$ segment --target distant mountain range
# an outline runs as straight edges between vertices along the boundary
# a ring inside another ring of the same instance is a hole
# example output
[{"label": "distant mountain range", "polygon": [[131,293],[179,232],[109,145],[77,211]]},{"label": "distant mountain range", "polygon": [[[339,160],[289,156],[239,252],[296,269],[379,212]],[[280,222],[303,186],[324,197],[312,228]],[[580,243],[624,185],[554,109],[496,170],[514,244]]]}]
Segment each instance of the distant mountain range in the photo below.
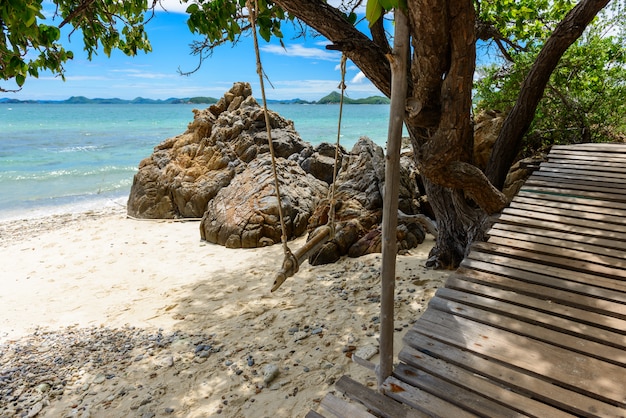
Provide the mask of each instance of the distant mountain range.
[{"label": "distant mountain range", "polygon": [[[150,99],[139,97],[131,100],[127,100],[115,98],[106,99],[98,98],[91,99],[83,96],[73,96],[65,100],[21,100],[6,98],[0,98],[0,103],[5,104],[30,103],[31,104],[213,104],[218,102],[218,99],[211,97],[169,98],[164,100],[158,99]],[[308,101],[300,99],[280,100],[268,100],[269,104],[339,104],[342,96],[337,92],[333,92],[317,101]],[[371,97],[360,99],[352,99],[344,96],[344,104],[387,104],[390,102],[388,98],[380,96],[371,96]]]}]

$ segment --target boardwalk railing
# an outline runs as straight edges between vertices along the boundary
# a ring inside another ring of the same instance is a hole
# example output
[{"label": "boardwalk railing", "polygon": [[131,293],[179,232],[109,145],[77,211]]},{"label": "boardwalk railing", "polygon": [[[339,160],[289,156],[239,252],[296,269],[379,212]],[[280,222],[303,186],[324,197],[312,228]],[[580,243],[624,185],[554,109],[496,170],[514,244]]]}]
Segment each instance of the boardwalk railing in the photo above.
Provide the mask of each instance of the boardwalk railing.
[{"label": "boardwalk railing", "polygon": [[336,384],[337,389],[358,403],[348,403],[330,395],[321,402],[321,414],[312,411],[308,416],[345,417],[372,416],[397,417],[431,416],[448,417],[570,417],[626,417],[626,145],[604,144],[586,144],[573,146],[555,146],[544,163],[530,178],[490,231],[488,242],[474,244],[471,252],[431,301],[428,308],[407,334],[393,375],[386,380],[381,394],[344,376]]}]

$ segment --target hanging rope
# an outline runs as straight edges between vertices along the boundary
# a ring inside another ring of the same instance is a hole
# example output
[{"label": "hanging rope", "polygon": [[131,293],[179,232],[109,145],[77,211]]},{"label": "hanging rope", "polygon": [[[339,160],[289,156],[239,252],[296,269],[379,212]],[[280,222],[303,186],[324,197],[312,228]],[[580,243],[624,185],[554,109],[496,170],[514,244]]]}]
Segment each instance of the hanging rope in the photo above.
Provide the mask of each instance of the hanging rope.
[{"label": "hanging rope", "polygon": [[275,190],[278,202],[278,210],[281,227],[281,240],[285,256],[293,260],[295,264],[295,270],[298,271],[298,264],[297,260],[293,255],[287,244],[287,236],[282,207],[282,201],[280,191],[275,154],[271,134],[271,121],[269,115],[265,91],[263,67],[261,63],[260,54],[256,29],[256,15],[258,8],[258,0],[254,0],[254,7],[252,7],[252,1],[248,0],[247,5],[249,12],[249,18],[251,23],[256,59],[256,69],[259,79],[262,96],[263,108],[265,119],[267,137],[271,158]]},{"label": "hanging rope", "polygon": [[251,24],[256,60],[256,69],[259,79],[262,97],[268,143],[270,151],[275,190],[278,201],[278,209],[281,228],[281,240],[285,257],[281,269],[277,274],[271,290],[273,292],[278,289],[287,278],[298,272],[300,263],[317,252],[330,239],[334,238],[335,198],[335,186],[339,153],[340,132],[345,88],[346,57],[342,55],[341,66],[342,77],[340,86],[341,92],[340,109],[333,175],[333,182],[330,193],[330,201],[329,220],[328,224],[317,229],[315,233],[306,243],[293,254],[287,244],[287,235],[282,206],[282,202],[275,154],[271,134],[271,123],[267,103],[264,80],[265,76],[261,63],[256,24],[256,14],[258,10],[258,0],[247,0],[246,5],[249,11],[249,19]]},{"label": "hanging rope", "polygon": [[335,146],[335,153],[333,171],[333,179],[330,192],[329,213],[330,239],[334,239],[335,235],[335,210],[336,202],[335,198],[336,182],[337,171],[338,171],[341,130],[343,107],[345,91],[346,87],[345,80],[347,57],[342,53],[340,65],[341,75],[341,82],[339,86],[341,92],[339,112],[336,143]]}]

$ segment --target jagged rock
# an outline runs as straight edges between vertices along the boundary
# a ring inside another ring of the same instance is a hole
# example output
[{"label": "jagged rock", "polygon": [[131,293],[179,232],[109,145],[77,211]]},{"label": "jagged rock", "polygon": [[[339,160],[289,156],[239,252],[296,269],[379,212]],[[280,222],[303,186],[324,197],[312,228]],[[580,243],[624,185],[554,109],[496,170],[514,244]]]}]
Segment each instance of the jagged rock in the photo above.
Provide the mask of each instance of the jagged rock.
[{"label": "jagged rock", "polygon": [[343,147],[339,147],[338,154],[338,164],[335,166],[335,160],[336,146],[326,143],[322,143],[315,148],[312,154],[308,155],[302,155],[303,159],[300,163],[301,167],[308,173],[319,179],[324,181],[328,184],[332,184],[333,180],[333,169],[336,168],[336,172],[338,173],[341,167],[341,163],[346,153],[345,149]]},{"label": "jagged rock", "polygon": [[510,202],[520,189],[524,183],[532,173],[534,171],[538,168],[541,162],[545,161],[545,156],[538,156],[524,159],[517,162],[511,167],[507,175],[503,189],[503,192],[507,198],[508,201]]},{"label": "jagged rock", "polygon": [[[207,210],[201,222],[200,229],[202,239],[231,248],[254,248],[281,242],[281,228],[270,155],[265,154],[256,158],[227,186],[223,187],[208,204]],[[306,173],[296,162],[282,158],[276,159],[283,213],[288,238],[299,236],[306,231],[308,220],[318,201],[326,195],[328,188],[327,184]]]},{"label": "jagged rock", "polygon": [[[220,190],[231,183],[235,177],[244,171],[247,164],[259,156],[269,152],[263,110],[252,96],[252,92],[249,83],[235,83],[232,88],[215,104],[204,110],[194,110],[194,120],[189,124],[186,132],[173,138],[169,138],[155,148],[153,154],[141,162],[130,192],[127,209],[129,215],[144,218],[202,217],[206,210],[208,202],[215,197]],[[293,123],[269,110],[273,143],[276,155],[285,158],[303,153],[308,149],[313,153],[311,145],[301,140],[294,128]]]},{"label": "jagged rock", "polygon": [[474,162],[477,167],[484,171],[486,167],[491,154],[492,149],[502,127],[506,115],[498,111],[484,111],[475,116],[474,135]]},{"label": "jagged rock", "polygon": [[[380,252],[380,231],[379,226],[382,219],[382,207],[383,203],[382,192],[384,184],[384,150],[368,138],[361,138],[355,145],[351,152],[344,157],[336,185],[335,223],[336,227],[335,237],[323,246],[321,250],[309,258],[309,264],[316,265],[336,262],[342,255],[358,256],[374,252]],[[418,199],[420,194],[415,179],[417,172],[412,159],[408,157],[401,159],[402,166],[401,173],[400,202],[399,207],[407,214],[419,213]],[[398,230],[400,248],[405,250],[423,242],[425,235],[420,225],[413,224],[409,225],[401,225]],[[313,231],[317,228],[328,223],[329,215],[329,199],[323,199],[309,220],[309,231]]]}]

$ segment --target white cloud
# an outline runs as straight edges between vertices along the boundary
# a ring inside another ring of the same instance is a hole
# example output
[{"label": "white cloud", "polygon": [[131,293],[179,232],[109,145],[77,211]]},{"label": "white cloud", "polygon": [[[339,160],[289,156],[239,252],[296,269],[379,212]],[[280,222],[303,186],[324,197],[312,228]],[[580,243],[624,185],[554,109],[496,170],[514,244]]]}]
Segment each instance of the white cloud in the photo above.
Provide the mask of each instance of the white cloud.
[{"label": "white cloud", "polygon": [[[188,7],[193,1],[186,2],[181,4],[181,0],[160,0],[159,5],[157,5],[157,11],[162,9],[174,13],[185,13]],[[148,3],[151,4],[150,0]]]},{"label": "white cloud", "polygon": [[301,44],[292,44],[294,45],[289,45],[285,48],[279,45],[270,45],[262,46],[261,50],[267,53],[286,56],[329,61],[336,61],[340,59],[339,53],[334,53],[317,48],[313,48],[307,47]]},{"label": "white cloud", "polygon": [[362,83],[367,80],[367,79],[363,72],[361,71],[360,71],[352,78],[351,83],[358,84]]}]

